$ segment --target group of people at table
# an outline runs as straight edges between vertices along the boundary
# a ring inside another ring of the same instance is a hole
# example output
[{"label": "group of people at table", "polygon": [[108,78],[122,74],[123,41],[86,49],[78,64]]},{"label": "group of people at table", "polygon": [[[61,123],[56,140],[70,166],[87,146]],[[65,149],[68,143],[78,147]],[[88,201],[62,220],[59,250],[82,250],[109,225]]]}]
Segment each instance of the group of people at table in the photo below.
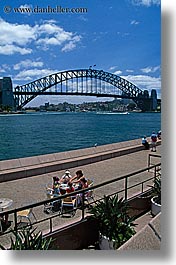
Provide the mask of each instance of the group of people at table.
[{"label": "group of people at table", "polygon": [[53,183],[52,188],[48,188],[47,186],[47,191],[51,192],[53,196],[64,195],[62,194],[69,193],[74,192],[74,191],[83,189],[88,187],[88,182],[83,173],[82,170],[80,170],[76,171],[76,173],[74,177],[72,177],[69,170],[66,170],[64,174],[61,178],[57,177],[58,176],[53,177]]}]

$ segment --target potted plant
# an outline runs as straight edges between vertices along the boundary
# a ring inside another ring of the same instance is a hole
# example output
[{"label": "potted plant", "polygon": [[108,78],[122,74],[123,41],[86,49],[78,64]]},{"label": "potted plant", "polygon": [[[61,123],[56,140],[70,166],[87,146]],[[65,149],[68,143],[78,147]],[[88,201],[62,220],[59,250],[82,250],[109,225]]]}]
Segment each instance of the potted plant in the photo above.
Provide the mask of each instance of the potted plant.
[{"label": "potted plant", "polygon": [[104,196],[103,200],[96,202],[94,206],[90,204],[89,214],[90,212],[92,214],[92,218],[96,219],[98,221],[99,235],[99,245],[100,249],[116,249],[119,247],[128,240],[131,236],[135,234],[133,220],[134,219],[129,217],[127,212],[128,208],[127,202],[122,198],[118,200],[118,194],[117,194],[113,196]]},{"label": "potted plant", "polygon": [[0,245],[0,249],[5,250],[48,250],[52,242],[52,238],[48,239],[43,238],[42,234],[40,231],[36,233],[35,232],[36,228],[32,230],[32,228],[28,229],[24,229],[21,231],[12,231],[14,238],[11,237],[11,246],[8,248],[3,247],[5,246]]},{"label": "potted plant", "polygon": [[152,188],[152,193],[153,197],[151,199],[151,212],[153,216],[157,215],[161,210],[161,177],[160,175],[158,176],[154,179],[154,182]]}]

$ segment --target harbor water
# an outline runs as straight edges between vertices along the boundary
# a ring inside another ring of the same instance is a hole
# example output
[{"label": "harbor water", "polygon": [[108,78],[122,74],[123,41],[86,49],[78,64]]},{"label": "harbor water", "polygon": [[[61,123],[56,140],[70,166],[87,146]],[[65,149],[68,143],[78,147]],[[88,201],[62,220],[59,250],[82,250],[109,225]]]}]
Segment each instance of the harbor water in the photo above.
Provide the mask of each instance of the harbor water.
[{"label": "harbor water", "polygon": [[0,160],[12,159],[32,156],[52,153],[85,148],[94,146],[95,145],[102,145],[131,140],[141,138],[145,135],[150,136],[153,131],[159,131],[161,128],[161,113],[101,113],[91,112],[75,113],[69,112],[65,113],[61,112],[42,112],[38,113],[0,115]]}]

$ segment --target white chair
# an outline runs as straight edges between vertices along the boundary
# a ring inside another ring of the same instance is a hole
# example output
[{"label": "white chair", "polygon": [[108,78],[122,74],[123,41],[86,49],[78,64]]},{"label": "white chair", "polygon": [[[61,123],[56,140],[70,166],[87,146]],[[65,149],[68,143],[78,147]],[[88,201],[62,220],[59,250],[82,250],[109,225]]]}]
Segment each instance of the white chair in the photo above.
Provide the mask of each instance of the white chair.
[{"label": "white chair", "polygon": [[[84,195],[84,200],[88,202],[89,204],[93,199],[94,201],[94,197],[93,188],[92,190],[88,190]],[[88,179],[87,181],[88,185],[88,187],[92,187],[94,184],[93,180]]]},{"label": "white chair", "polygon": [[61,214],[63,215],[67,215],[71,217],[73,217],[76,213],[77,205],[77,201],[75,197],[74,198],[70,196],[68,197],[67,197],[63,199],[62,198],[61,205]]},{"label": "white chair", "polygon": [[28,221],[26,222],[30,224],[32,223],[31,220],[32,215],[36,221],[37,221],[37,220],[33,212],[32,208],[31,208],[29,209],[28,209],[17,212],[17,219],[19,219],[19,222],[22,222],[22,219],[26,219]]},{"label": "white chair", "polygon": [[[47,213],[51,213],[52,211],[53,206],[53,202],[48,202],[50,203],[45,203],[44,206],[44,212]],[[47,199],[52,199],[53,198],[53,194],[52,189],[51,189],[47,187],[46,188],[46,195]]]},{"label": "white chair", "polygon": [[[54,200],[56,201],[49,202],[44,204],[44,212],[48,214],[55,212],[56,212],[60,211],[61,205],[61,200],[59,199]],[[46,193],[47,199],[51,199],[55,197],[57,198],[58,194],[57,196],[53,194],[53,193],[52,189],[48,188],[46,188]]]}]

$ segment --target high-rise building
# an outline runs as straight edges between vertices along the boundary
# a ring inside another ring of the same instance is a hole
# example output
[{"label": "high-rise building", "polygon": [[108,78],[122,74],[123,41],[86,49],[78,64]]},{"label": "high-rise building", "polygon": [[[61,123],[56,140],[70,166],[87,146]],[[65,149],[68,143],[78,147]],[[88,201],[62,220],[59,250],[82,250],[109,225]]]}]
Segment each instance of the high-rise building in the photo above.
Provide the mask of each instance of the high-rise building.
[{"label": "high-rise building", "polygon": [[4,78],[0,79],[0,105],[4,107],[11,107],[9,108],[14,109],[14,99],[12,87],[12,82],[10,77],[2,77]]},{"label": "high-rise building", "polygon": [[149,98],[149,94],[148,90],[144,90],[144,96],[145,98]]},{"label": "high-rise building", "polygon": [[152,89],[151,92],[151,110],[154,110],[152,111],[157,110],[157,91],[154,89]]}]

